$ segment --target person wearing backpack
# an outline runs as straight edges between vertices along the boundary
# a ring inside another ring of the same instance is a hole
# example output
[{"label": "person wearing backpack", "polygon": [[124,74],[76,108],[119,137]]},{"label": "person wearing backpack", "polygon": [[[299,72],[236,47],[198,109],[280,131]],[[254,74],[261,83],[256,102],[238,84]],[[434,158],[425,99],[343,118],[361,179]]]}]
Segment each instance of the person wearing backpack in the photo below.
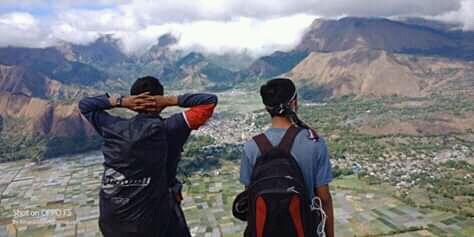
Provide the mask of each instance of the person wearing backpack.
[{"label": "person wearing backpack", "polygon": [[246,188],[244,192],[238,195],[233,206],[233,213],[237,218],[247,221],[245,237],[293,237],[334,236],[334,224],[332,200],[328,184],[332,181],[331,166],[326,145],[324,139],[318,136],[316,132],[299,119],[297,115],[298,104],[296,87],[290,79],[278,78],[269,81],[261,87],[260,93],[264,104],[272,119],[272,126],[268,130],[249,141],[244,145],[244,155],[241,161],[240,176],[240,181]]},{"label": "person wearing backpack", "polygon": [[[190,237],[190,233],[180,206],[181,196],[180,189],[181,185],[176,178],[176,169],[184,145],[192,130],[198,129],[202,125],[210,118],[217,103],[217,96],[210,94],[187,94],[179,96],[163,96],[164,90],[158,79],[148,76],[137,79],[131,88],[131,96],[111,96],[107,94],[99,96],[85,98],[80,101],[79,108],[84,117],[88,120],[103,139],[104,170],[100,192],[99,206],[100,210],[99,226],[104,237]],[[136,111],[137,115],[128,119],[111,115],[105,111],[119,107],[125,108]],[[178,106],[189,109],[184,112],[174,114],[167,118],[161,117],[160,112],[169,106]]]}]

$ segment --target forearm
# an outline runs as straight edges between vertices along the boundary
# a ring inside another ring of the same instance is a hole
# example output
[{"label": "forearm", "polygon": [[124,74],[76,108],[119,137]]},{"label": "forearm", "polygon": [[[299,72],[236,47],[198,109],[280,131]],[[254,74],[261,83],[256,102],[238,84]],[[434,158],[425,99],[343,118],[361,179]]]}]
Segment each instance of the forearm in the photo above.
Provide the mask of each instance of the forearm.
[{"label": "forearm", "polygon": [[216,105],[218,101],[217,96],[210,94],[198,93],[200,94],[187,94],[181,95],[177,98],[177,102],[180,107],[187,108],[202,105],[209,105],[211,104]]},{"label": "forearm", "polygon": [[332,198],[330,191],[329,185],[325,184],[327,185],[322,185],[317,187],[315,191],[315,195],[320,198],[322,208],[326,215],[325,229],[326,235],[328,237],[333,237],[334,235],[334,216]]},{"label": "forearm", "polygon": [[179,105],[179,101],[178,96],[163,96],[162,99],[164,102],[164,104],[166,107],[177,106]]},{"label": "forearm", "polygon": [[113,107],[111,103],[109,98],[105,95],[100,95],[102,96],[91,97],[87,97],[83,99],[79,102],[79,108],[81,113],[86,116],[90,113],[92,112],[101,111],[109,109]]},{"label": "forearm", "polygon": [[82,115],[86,118],[99,134],[102,135],[102,127],[120,120],[119,117],[112,116],[108,114],[105,110],[113,108],[110,98],[106,95],[100,95],[102,96],[91,97],[87,97],[83,99],[79,102],[79,108]]},{"label": "forearm", "polygon": [[326,223],[325,227],[326,235],[328,237],[334,237],[334,213],[333,209],[332,198],[329,198],[329,199],[322,201],[322,203],[323,209],[326,214],[327,218],[326,219]]}]

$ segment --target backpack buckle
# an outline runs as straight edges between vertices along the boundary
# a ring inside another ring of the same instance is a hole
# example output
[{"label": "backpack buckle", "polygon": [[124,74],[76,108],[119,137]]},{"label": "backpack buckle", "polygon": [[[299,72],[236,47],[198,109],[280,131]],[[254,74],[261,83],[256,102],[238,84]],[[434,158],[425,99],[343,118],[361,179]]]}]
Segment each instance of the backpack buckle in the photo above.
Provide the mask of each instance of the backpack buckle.
[{"label": "backpack buckle", "polygon": [[299,194],[300,193],[296,190],[295,186],[291,186],[293,187],[289,187],[287,190],[287,192],[291,192]]}]

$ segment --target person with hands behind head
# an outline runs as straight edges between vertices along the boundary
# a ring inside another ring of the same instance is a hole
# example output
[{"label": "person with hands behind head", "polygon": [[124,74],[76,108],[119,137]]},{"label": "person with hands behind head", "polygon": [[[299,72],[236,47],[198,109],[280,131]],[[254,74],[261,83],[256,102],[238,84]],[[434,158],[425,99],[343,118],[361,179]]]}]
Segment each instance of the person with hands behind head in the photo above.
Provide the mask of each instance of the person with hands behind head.
[{"label": "person with hands behind head", "polygon": [[[190,233],[180,206],[181,198],[181,184],[176,177],[177,165],[180,159],[183,147],[192,130],[196,130],[206,122],[212,115],[217,103],[217,96],[210,94],[188,94],[177,96],[164,96],[164,89],[159,80],[153,77],[147,76],[136,80],[131,89],[130,96],[112,96],[108,94],[82,99],[79,104],[80,111],[103,139],[104,170],[100,192],[99,206],[100,210],[99,224],[103,237],[135,237],[162,236],[189,237]],[[133,118],[124,118],[112,115],[105,111],[116,107],[126,108],[138,112]],[[172,106],[177,106],[188,109],[183,112],[173,114],[169,117],[163,118],[160,113],[166,108]]]}]

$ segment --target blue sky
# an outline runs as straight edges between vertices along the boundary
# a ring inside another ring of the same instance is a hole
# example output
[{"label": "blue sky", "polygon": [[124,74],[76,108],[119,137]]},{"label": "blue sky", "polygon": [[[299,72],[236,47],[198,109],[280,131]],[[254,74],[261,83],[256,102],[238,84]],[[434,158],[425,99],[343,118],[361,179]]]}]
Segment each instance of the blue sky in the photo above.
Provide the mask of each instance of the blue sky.
[{"label": "blue sky", "polygon": [[336,18],[344,16],[391,17],[414,16],[459,23],[464,30],[474,30],[473,0],[330,0],[299,0],[296,5],[294,0],[192,0],[115,0],[97,0],[93,1],[79,0],[46,1],[36,0],[0,0],[0,46],[44,47],[54,45],[62,41],[66,41],[81,44],[86,44],[96,39],[102,34],[113,34],[121,40],[124,51],[130,53],[138,52],[152,45],[161,34],[171,33],[179,38],[178,47],[185,48],[197,47],[206,50],[218,52],[247,49],[258,54],[266,53],[275,49],[287,49],[296,44],[306,28],[317,18]]},{"label": "blue sky", "polygon": [[8,13],[13,12],[27,12],[33,15],[38,16],[47,16],[52,14],[53,12],[51,8],[46,6],[41,7],[33,8],[22,6],[9,5],[7,6],[0,6],[0,14]]},{"label": "blue sky", "polygon": [[0,14],[4,13],[15,12],[27,12],[35,16],[41,17],[45,17],[52,16],[57,12],[64,10],[73,9],[79,9],[88,10],[92,11],[105,9],[109,8],[112,9],[116,7],[117,3],[112,2],[82,1],[78,1],[69,3],[61,4],[60,1],[20,1],[22,2],[6,0],[6,1],[1,2],[0,8]]}]

